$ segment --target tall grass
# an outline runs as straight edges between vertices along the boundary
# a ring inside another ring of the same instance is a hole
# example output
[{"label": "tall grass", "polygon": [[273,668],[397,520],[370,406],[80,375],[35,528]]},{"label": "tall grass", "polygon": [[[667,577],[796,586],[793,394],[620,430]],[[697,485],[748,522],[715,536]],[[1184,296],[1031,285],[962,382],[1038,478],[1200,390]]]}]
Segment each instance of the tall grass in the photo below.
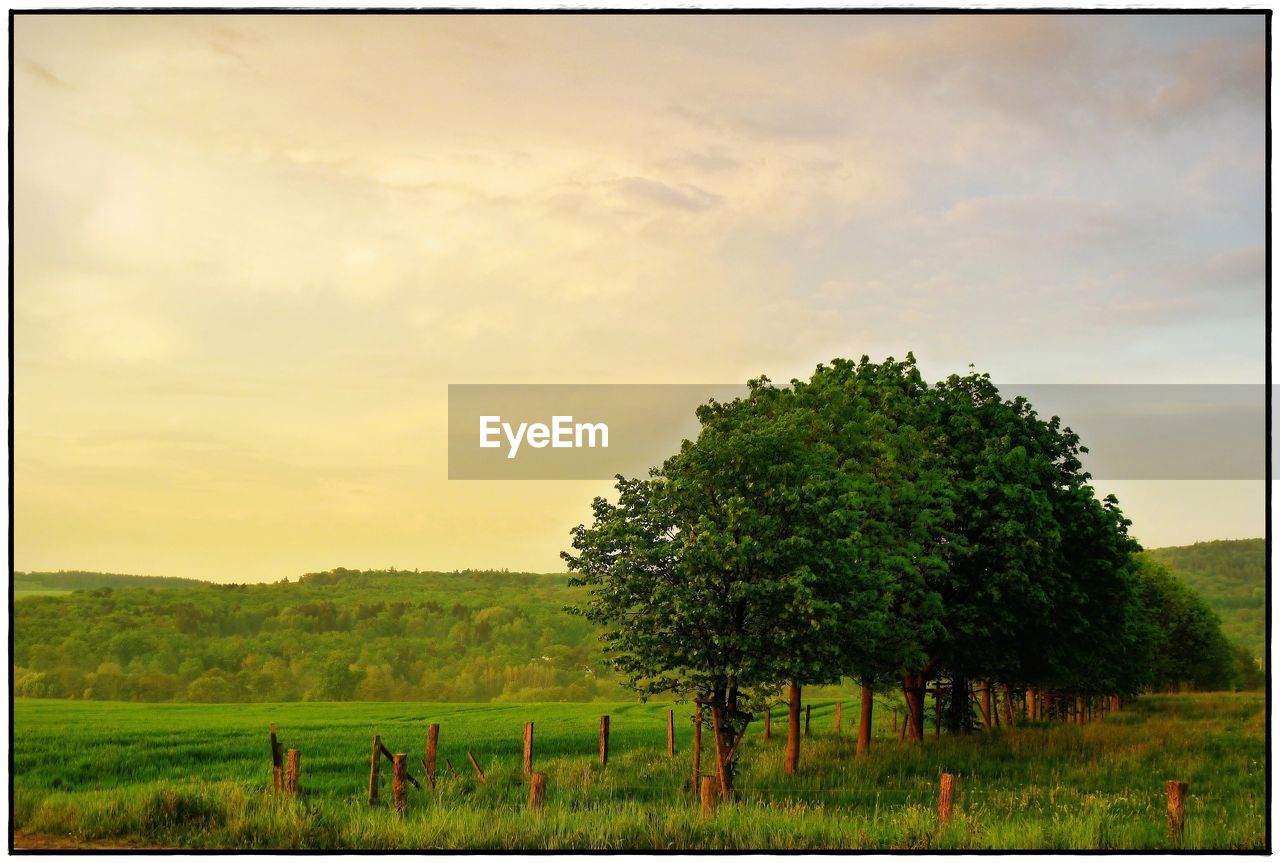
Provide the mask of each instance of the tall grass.
[{"label": "tall grass", "polygon": [[[801,776],[788,778],[782,772],[783,723],[776,721],[774,740],[761,741],[757,724],[743,747],[739,800],[702,820],[690,792],[690,729],[681,721],[676,760],[665,756],[664,705],[503,705],[321,704],[189,706],[17,701],[15,705],[15,830],[88,840],[121,839],[167,846],[219,848],[674,849],[1156,849],[1170,847],[1164,820],[1164,779],[1179,778],[1191,783],[1184,848],[1255,849],[1266,848],[1263,701],[1257,694],[1145,697],[1122,713],[1084,727],[1039,723],[967,737],[930,736],[921,747],[899,746],[884,726],[869,758],[856,760],[854,736],[831,733],[831,704],[814,705],[813,734],[804,741]],[[397,819],[386,804],[371,809],[366,802],[369,740],[374,732],[416,762],[428,721],[442,722],[440,770],[448,756],[460,775],[422,793],[410,789],[407,818]],[[292,800],[270,793],[266,725],[277,721],[283,744],[302,750],[302,796]],[[520,770],[521,725],[535,721],[535,768],[549,774],[545,811],[526,813],[527,783]],[[951,823],[939,829],[935,814],[938,775],[946,771],[957,776],[956,810]],[[596,764],[596,717],[604,711],[613,715],[609,766]],[[470,749],[487,772],[489,784],[477,783],[464,756]]]}]

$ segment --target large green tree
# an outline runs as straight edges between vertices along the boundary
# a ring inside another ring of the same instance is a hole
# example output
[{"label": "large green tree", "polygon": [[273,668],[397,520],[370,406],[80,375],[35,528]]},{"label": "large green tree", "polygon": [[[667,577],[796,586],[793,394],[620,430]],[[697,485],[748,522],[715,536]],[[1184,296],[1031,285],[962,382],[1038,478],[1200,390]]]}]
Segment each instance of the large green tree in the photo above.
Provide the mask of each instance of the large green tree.
[{"label": "large green tree", "polygon": [[842,677],[849,649],[883,640],[892,585],[863,562],[856,490],[817,413],[797,408],[794,391],[753,380],[748,397],[700,407],[701,434],[644,479],[617,478],[618,502],[594,501],[594,524],[573,530],[574,553],[564,555],[578,585],[590,587],[590,597],[579,612],[602,626],[604,647],[616,666],[640,693],[670,692],[697,699],[711,708],[718,776],[723,794],[732,794],[737,745],[754,710],[748,693],[785,681],[830,682]]}]

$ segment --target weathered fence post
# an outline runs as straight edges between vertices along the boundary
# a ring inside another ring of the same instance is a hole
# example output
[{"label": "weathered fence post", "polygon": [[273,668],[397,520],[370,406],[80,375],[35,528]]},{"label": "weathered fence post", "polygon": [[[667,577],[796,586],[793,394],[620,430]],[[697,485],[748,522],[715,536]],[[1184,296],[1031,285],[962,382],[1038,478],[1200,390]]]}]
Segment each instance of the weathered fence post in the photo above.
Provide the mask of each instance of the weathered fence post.
[{"label": "weathered fence post", "polygon": [[607,714],[600,717],[599,730],[599,756],[601,768],[607,766],[609,743],[609,738],[610,718]]},{"label": "weathered fence post", "polygon": [[834,733],[839,736],[842,732],[842,702],[837,702],[835,706]]},{"label": "weathered fence post", "polygon": [[763,739],[767,740],[771,739],[771,706],[765,708]]},{"label": "weathered fence post", "polygon": [[487,784],[487,779],[483,771],[474,756],[469,750],[466,754],[477,776],[481,783]]},{"label": "weathered fence post", "polygon": [[527,722],[524,727],[523,758],[523,771],[525,775],[530,775],[532,771],[534,729],[534,722]]},{"label": "weathered fence post", "polygon": [[393,805],[397,816],[404,817],[406,808],[406,754],[402,753],[393,754]]},{"label": "weathered fence post", "polygon": [[287,794],[296,796],[299,791],[300,751],[296,749],[288,749],[286,756],[285,785],[285,790]]},{"label": "weathered fence post", "polygon": [[943,773],[941,777],[938,807],[938,820],[940,825],[944,825],[949,822],[952,813],[953,793],[953,776],[949,773]]},{"label": "weathered fence post", "polygon": [[1182,847],[1185,822],[1185,800],[1188,788],[1188,783],[1184,781],[1170,780],[1166,782],[1167,802],[1167,818],[1171,842],[1178,848]]},{"label": "weathered fence post", "polygon": [[436,765],[440,727],[438,723],[431,723],[429,727],[426,742],[426,757],[423,764],[427,779],[434,789],[436,781]]},{"label": "weathered fence post", "polygon": [[541,772],[531,773],[530,781],[529,810],[535,812],[542,810],[546,781],[546,774]]},{"label": "weathered fence post", "polygon": [[710,776],[702,777],[700,789],[701,811],[702,817],[707,818],[711,817],[716,806],[716,799],[717,795],[715,787],[715,779]]},{"label": "weathered fence post", "polygon": [[1076,725],[1084,725],[1086,720],[1085,709],[1085,701],[1083,696],[1077,696],[1076,703]]},{"label": "weathered fence post", "polygon": [[380,762],[382,755],[382,743],[379,735],[374,735],[372,741],[372,751],[370,759],[370,765],[368,799],[369,805],[376,805],[378,801],[379,785]]},{"label": "weathered fence post", "polygon": [[671,708],[666,711],[667,739],[667,753],[669,757],[674,757],[675,753],[674,713]]},{"label": "weathered fence post", "polygon": [[784,770],[787,775],[794,775],[798,768],[800,752],[800,728],[801,684],[792,682],[789,686],[788,707],[788,735],[784,766]]},{"label": "weathered fence post", "polygon": [[270,723],[270,740],[272,760],[273,788],[277,791],[281,790],[283,785],[283,759],[280,745],[277,738],[277,729],[275,723]]}]

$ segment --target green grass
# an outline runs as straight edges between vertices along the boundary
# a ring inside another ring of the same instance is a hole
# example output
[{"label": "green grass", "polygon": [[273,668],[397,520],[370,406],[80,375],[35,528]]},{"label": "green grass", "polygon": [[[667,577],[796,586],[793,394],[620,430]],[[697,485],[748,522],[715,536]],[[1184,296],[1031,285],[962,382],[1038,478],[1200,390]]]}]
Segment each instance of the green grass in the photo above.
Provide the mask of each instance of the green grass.
[{"label": "green grass", "polygon": [[[1164,779],[1179,778],[1190,782],[1186,848],[1265,849],[1264,702],[1259,694],[1145,696],[1124,712],[1083,728],[1042,724],[960,738],[930,736],[923,747],[898,746],[882,724],[870,759],[854,759],[854,736],[832,734],[832,703],[814,703],[813,735],[805,740],[800,778],[782,775],[783,722],[775,719],[773,740],[763,742],[757,722],[744,746],[739,801],[702,820],[689,793],[691,730],[688,705],[678,705],[677,759],[666,758],[663,704],[370,704],[190,705],[16,700],[14,718],[14,828],[27,834],[55,834],[85,840],[121,839],[166,846],[234,848],[739,849],[848,848],[1156,849],[1169,847],[1164,820]],[[440,770],[449,757],[460,775],[423,794],[410,788],[408,816],[401,822],[388,808],[390,769],[383,765],[383,806],[366,804],[369,740],[377,732],[392,750],[421,755],[426,725],[441,722]],[[301,749],[303,795],[295,801],[270,794],[267,724],[275,721],[284,747]],[[548,773],[547,805],[542,814],[526,813],[527,786],[520,772],[521,731],[535,721],[535,768]],[[956,816],[939,830],[935,816],[937,778],[944,770],[957,776]],[[603,771],[596,762],[598,715],[612,715],[611,760]],[[472,751],[490,778],[488,786],[476,782],[464,753]],[[857,713],[851,700],[845,704],[846,733]]]},{"label": "green grass", "polygon": [[31,597],[54,596],[70,595],[73,591],[69,589],[13,589],[13,596],[15,600]]}]

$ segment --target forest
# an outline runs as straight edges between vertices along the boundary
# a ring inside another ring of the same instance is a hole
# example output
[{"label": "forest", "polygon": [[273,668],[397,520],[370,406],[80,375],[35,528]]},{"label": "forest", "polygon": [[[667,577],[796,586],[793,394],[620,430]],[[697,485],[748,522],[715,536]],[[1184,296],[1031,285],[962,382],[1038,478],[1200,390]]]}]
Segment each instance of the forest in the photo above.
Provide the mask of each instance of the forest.
[{"label": "forest", "polygon": [[[430,701],[582,701],[616,699],[625,694],[597,644],[595,626],[563,610],[583,599],[583,589],[566,586],[566,575],[468,571],[454,573],[337,569],[270,584],[218,585],[179,588],[99,587],[56,596],[27,596],[15,603],[15,694],[21,696],[134,701],[266,702],[311,700]],[[1208,605],[1186,586],[1186,573],[1176,567],[1179,549],[1157,549],[1142,556],[1170,558],[1170,565],[1147,561],[1147,571],[1162,576],[1166,591],[1179,597],[1191,620],[1210,621]],[[1262,678],[1252,661],[1210,665],[1198,682],[1209,688],[1257,688]],[[1262,541],[1214,543],[1214,552],[1234,559],[1252,557],[1261,590]],[[1195,677],[1190,656],[1174,674],[1189,683]],[[1201,557],[1199,573],[1215,571],[1213,554]],[[33,588],[61,583],[47,578],[22,580]],[[94,584],[89,572],[79,582]]]}]

